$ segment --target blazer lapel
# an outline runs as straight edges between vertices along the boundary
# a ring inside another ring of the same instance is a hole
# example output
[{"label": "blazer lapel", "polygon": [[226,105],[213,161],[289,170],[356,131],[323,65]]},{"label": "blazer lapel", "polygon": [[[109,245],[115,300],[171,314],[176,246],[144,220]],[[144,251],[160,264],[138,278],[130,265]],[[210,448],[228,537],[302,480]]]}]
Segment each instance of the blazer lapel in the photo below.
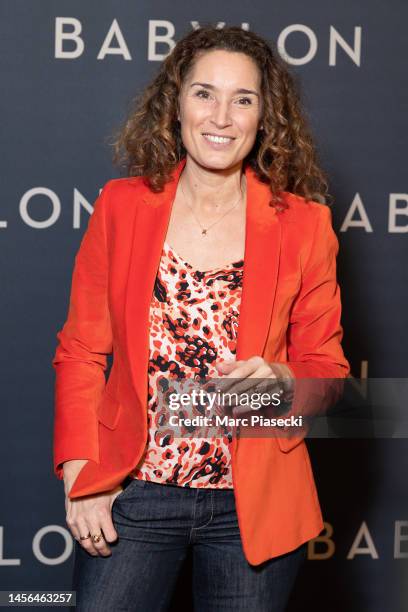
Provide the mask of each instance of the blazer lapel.
[{"label": "blazer lapel", "polygon": [[236,358],[244,360],[256,355],[262,356],[266,342],[271,321],[280,261],[281,243],[281,224],[275,208],[268,206],[271,195],[268,185],[260,182],[252,168],[247,167],[245,171],[247,182],[247,199],[244,266],[243,282],[238,329]]},{"label": "blazer lapel", "polygon": [[[134,386],[142,405],[146,401],[148,392],[149,324],[149,309],[157,272],[179,178],[187,160],[182,159],[173,172],[173,181],[167,182],[162,193],[154,193],[144,186],[140,186],[138,196],[141,200],[135,204],[134,227],[125,304],[125,329],[127,350]],[[242,292],[237,341],[237,359],[247,359],[254,355],[262,355],[270,327],[279,267],[281,236],[281,223],[275,209],[268,206],[270,195],[269,187],[258,180],[254,171],[247,165],[245,172],[247,183],[247,196],[244,267]]]},{"label": "blazer lapel", "polygon": [[149,354],[149,312],[156,274],[158,269],[174,197],[176,193],[178,178],[185,164],[184,158],[173,171],[173,180],[165,184],[164,190],[160,193],[152,193],[147,186],[141,184],[136,196],[139,200],[135,205],[135,213],[132,244],[125,303],[125,331],[128,357],[132,374],[134,387],[142,404],[147,401],[148,387],[148,379],[147,374]]}]

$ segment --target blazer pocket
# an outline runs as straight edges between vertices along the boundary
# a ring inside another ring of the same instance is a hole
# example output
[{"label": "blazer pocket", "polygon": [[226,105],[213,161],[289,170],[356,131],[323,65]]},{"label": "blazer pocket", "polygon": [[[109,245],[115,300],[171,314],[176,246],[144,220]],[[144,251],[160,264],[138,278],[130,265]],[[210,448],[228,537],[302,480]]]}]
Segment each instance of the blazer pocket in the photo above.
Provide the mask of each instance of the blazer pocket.
[{"label": "blazer pocket", "polygon": [[97,414],[98,421],[108,428],[114,430],[117,426],[120,416],[122,408],[121,402],[104,391],[99,404]]}]

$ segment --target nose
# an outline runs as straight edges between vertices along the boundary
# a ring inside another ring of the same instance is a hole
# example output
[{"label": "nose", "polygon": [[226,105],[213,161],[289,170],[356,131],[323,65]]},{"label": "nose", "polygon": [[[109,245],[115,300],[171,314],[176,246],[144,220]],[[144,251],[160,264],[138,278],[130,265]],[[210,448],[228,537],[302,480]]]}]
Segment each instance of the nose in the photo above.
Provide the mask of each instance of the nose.
[{"label": "nose", "polygon": [[226,100],[217,102],[216,106],[212,115],[211,121],[217,128],[221,128],[227,126],[231,124],[231,120],[229,114],[229,109],[228,100]]}]

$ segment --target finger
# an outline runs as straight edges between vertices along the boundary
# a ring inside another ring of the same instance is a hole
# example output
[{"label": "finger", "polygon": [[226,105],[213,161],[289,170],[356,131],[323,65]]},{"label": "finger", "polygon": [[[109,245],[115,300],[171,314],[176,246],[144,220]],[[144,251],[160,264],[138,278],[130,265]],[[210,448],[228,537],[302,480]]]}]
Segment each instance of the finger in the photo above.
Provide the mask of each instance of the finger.
[{"label": "finger", "polygon": [[215,364],[217,369],[220,369],[224,371],[232,368],[242,364],[244,360],[240,360],[230,359],[232,360],[228,360],[220,361]]},{"label": "finger", "polygon": [[265,377],[259,384],[257,388],[262,389],[263,392],[267,393],[271,396],[276,393],[280,395],[283,394],[284,389],[282,384],[280,380],[273,375],[269,377]]},{"label": "finger", "polygon": [[218,387],[221,392],[229,391],[230,388],[236,383],[236,379],[242,379],[249,375],[253,370],[246,362],[240,366],[235,368],[230,372],[221,377],[218,383]]},{"label": "finger", "polygon": [[[87,552],[93,556],[97,556],[98,553],[93,544],[91,536],[90,536],[85,539],[81,540],[81,539],[78,540],[80,544]],[[92,532],[85,518],[81,516],[77,520],[77,527],[79,532],[81,536],[87,536]]]},{"label": "finger", "polygon": [[217,389],[221,390],[225,388],[229,383],[229,379],[235,377],[238,370],[243,366],[245,362],[241,361],[235,361],[227,366],[222,363],[218,369],[218,376],[215,374],[214,378],[217,382]]},{"label": "finger", "polygon": [[[260,378],[261,373],[257,373],[255,377],[247,377],[237,392],[238,402],[234,403],[234,408],[237,409],[234,414],[239,415],[252,410],[264,410],[272,405],[272,400],[276,400],[275,394],[281,396],[282,390],[277,382],[264,377]],[[248,402],[243,403],[243,394],[246,392]]]},{"label": "finger", "polygon": [[272,373],[271,369],[265,360],[261,357],[257,356],[254,356],[249,359],[237,362],[236,363],[240,365],[233,371],[228,373],[224,378],[243,378],[249,376],[257,371],[261,369],[265,371],[268,375]]},{"label": "finger", "polygon": [[264,367],[258,368],[245,376],[231,380],[231,382],[228,381],[228,389],[223,389],[228,391],[230,393],[236,393],[238,394],[253,389],[253,392],[257,392],[257,388],[260,383],[266,378],[270,375],[270,370],[268,366],[262,366]]},{"label": "finger", "polygon": [[[118,534],[113,523],[112,516],[110,510],[101,520],[101,527],[106,543],[110,543],[116,541],[118,538]],[[116,494],[114,498],[118,496]]]},{"label": "finger", "polygon": [[271,387],[271,382],[272,382],[269,378],[265,377],[263,377],[263,378],[259,380],[256,386],[256,392],[260,394],[267,393],[270,391]]},{"label": "finger", "polygon": [[[106,541],[102,529],[102,523],[105,523],[106,519],[108,516],[108,509],[102,508],[101,510],[93,511],[91,515],[88,518],[89,531],[91,535],[90,541],[91,540],[94,548],[99,556],[108,556],[111,554],[111,550]],[[92,535],[93,536],[99,536],[99,539],[93,539]]]}]

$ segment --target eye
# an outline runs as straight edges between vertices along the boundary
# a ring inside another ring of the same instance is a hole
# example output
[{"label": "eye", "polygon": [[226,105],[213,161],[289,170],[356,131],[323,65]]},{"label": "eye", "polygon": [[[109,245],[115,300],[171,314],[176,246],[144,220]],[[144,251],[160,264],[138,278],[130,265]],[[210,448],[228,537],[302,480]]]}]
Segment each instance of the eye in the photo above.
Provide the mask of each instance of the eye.
[{"label": "eye", "polygon": [[[199,97],[203,97],[203,99],[208,99],[209,93],[207,90],[201,89],[196,92],[195,96]],[[204,97],[200,95],[200,94],[204,94]]]},{"label": "eye", "polygon": [[243,100],[248,102],[250,104],[243,104],[246,105],[250,105],[252,104],[252,100],[250,98],[246,97],[242,98],[241,99],[240,97],[239,102],[242,102]]}]

